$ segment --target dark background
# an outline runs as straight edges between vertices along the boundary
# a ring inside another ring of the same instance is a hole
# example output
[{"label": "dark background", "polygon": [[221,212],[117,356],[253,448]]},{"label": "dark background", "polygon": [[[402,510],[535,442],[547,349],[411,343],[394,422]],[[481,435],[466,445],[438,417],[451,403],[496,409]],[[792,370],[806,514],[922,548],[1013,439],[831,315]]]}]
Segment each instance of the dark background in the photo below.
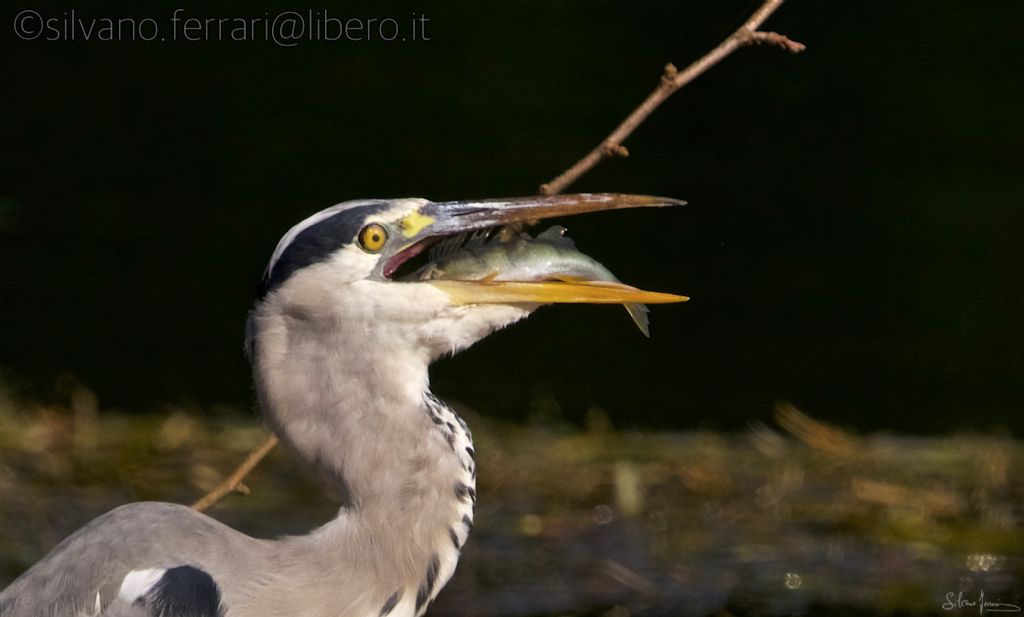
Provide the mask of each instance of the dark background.
[{"label": "dark background", "polygon": [[[766,25],[809,45],[798,57],[773,48],[743,49],[669,100],[627,143],[631,157],[604,163],[570,190],[661,194],[690,200],[684,209],[599,214],[565,221],[579,246],[631,284],[693,296],[690,304],[652,307],[652,340],[643,339],[618,307],[553,307],[434,368],[434,391],[498,418],[581,421],[589,407],[601,407],[618,427],[735,429],[770,414],[772,402],[786,398],[818,416],[861,431],[1022,430],[1023,251],[1024,53],[1020,40],[1024,4],[1017,2],[791,2],[786,4]],[[59,374],[69,371],[96,390],[103,406],[145,411],[169,402],[253,406],[241,341],[244,320],[266,260],[286,228],[318,209],[350,198],[416,196],[445,199],[529,194],[592,147],[651,90],[666,62],[687,65],[739,25],[757,5],[756,1],[576,2],[331,4],[242,3],[186,9],[186,16],[255,17],[284,10],[324,9],[340,17],[429,17],[427,42],[302,42],[289,49],[266,42],[55,42],[18,40],[12,17],[26,7],[59,19],[70,7],[17,3],[0,14],[0,368],[9,387],[45,400]],[[153,17],[166,29],[175,6],[136,2],[77,8],[80,17]]]}]

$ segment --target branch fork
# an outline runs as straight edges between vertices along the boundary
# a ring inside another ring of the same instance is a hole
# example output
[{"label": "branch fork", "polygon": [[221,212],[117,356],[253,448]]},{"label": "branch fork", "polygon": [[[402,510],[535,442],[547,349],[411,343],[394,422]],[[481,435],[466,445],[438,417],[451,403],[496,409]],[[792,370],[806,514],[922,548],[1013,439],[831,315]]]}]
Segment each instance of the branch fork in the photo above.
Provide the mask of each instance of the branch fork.
[{"label": "branch fork", "polygon": [[765,44],[772,45],[793,53],[804,51],[805,46],[780,33],[758,30],[764,21],[782,4],[783,0],[766,0],[754,14],[741,26],[712,50],[681,71],[671,63],[667,64],[656,88],[605,140],[564,172],[550,181],[540,186],[540,193],[548,195],[560,193],[603,160],[612,155],[623,155],[625,149],[621,144],[672,94],[692,81],[740,47]]}]

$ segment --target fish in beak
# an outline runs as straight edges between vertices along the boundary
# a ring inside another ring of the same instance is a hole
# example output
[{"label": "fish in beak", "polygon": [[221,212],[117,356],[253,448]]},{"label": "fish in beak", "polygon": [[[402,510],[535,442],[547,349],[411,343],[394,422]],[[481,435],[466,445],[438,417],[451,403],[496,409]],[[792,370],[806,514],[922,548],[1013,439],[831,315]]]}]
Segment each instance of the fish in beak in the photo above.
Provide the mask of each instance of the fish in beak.
[{"label": "fish in beak", "polygon": [[[601,267],[580,268],[583,258],[596,262],[577,251],[566,237],[575,256],[563,244],[562,259],[549,260],[550,254],[537,248],[547,232],[533,239],[517,230],[543,219],[610,210],[647,207],[684,206],[684,201],[660,197],[614,194],[576,194],[470,201],[428,202],[402,219],[401,228],[407,243],[385,266],[384,273],[388,277],[404,262],[432,246],[430,262],[405,280],[425,281],[441,289],[458,304],[503,303],[585,303],[634,305],[682,302],[688,300],[686,296],[642,290],[622,283]],[[630,310],[641,329],[646,332],[646,319],[643,325]],[[485,243],[486,251],[481,259],[481,248]],[[449,267],[453,261],[461,267]]]}]

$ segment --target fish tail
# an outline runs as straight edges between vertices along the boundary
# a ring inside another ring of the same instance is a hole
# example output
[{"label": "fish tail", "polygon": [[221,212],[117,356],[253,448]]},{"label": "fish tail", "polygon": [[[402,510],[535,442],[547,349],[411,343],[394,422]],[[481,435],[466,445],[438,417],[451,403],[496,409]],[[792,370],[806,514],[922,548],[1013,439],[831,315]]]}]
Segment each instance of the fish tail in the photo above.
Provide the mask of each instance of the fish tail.
[{"label": "fish tail", "polygon": [[[650,338],[648,314],[649,310],[645,304],[639,303],[625,303],[623,305],[636,325],[645,336]],[[565,282],[577,282],[587,280],[582,277],[564,274],[556,276],[556,279]],[[620,281],[609,273],[610,281],[618,282]]]},{"label": "fish tail", "polygon": [[628,303],[623,305],[636,325],[646,337],[650,338],[649,327],[648,309],[645,304],[636,303]]}]

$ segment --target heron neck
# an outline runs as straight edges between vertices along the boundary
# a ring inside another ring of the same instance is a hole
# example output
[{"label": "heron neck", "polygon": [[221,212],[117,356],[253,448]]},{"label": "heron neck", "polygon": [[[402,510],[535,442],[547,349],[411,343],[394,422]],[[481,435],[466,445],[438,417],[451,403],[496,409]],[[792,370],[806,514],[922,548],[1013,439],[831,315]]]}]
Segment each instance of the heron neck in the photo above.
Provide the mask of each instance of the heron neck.
[{"label": "heron neck", "polygon": [[[281,569],[297,563],[308,572],[332,573],[333,589],[365,588],[380,610],[391,597],[377,597],[383,588],[396,595],[394,615],[419,615],[451,575],[472,523],[472,507],[475,500],[475,469],[469,432],[459,417],[429,392],[428,353],[380,354],[364,353],[375,346],[384,349],[402,348],[391,341],[365,340],[366,348],[314,332],[299,331],[292,322],[287,337],[276,337],[272,324],[262,324],[254,360],[260,397],[269,424],[282,440],[333,482],[345,502],[337,517],[309,535],[285,540],[282,545]],[[346,578],[346,585],[338,587],[337,578]]]}]

